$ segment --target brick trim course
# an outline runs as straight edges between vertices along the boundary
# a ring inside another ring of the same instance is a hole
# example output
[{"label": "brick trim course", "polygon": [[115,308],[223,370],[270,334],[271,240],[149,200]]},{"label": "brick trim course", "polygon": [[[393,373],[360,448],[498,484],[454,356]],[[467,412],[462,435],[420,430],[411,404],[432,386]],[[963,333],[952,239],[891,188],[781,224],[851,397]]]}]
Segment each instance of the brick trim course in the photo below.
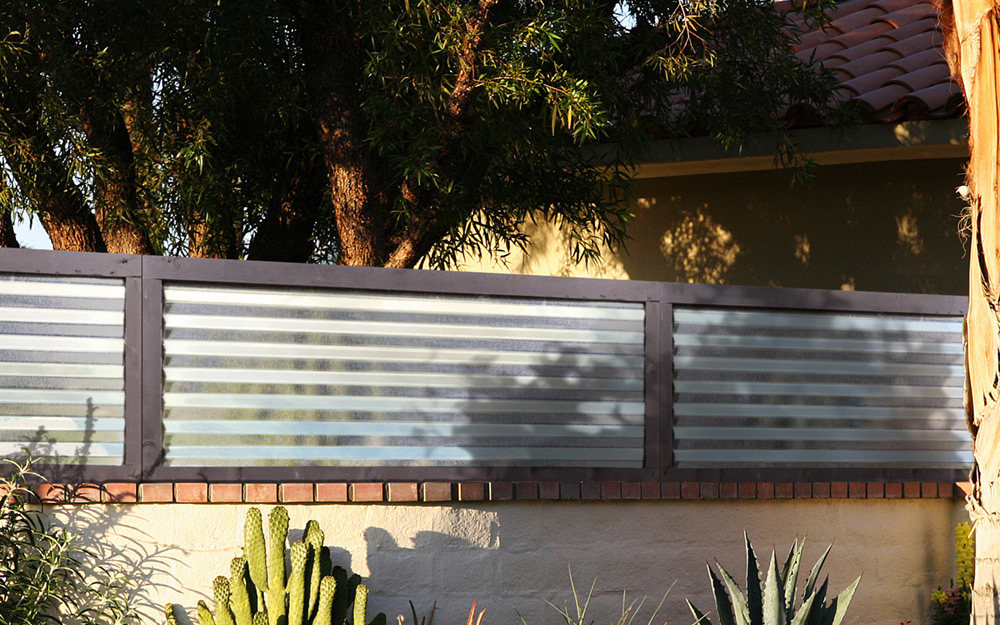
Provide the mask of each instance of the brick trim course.
[{"label": "brick trim course", "polygon": [[173,483],[41,484],[34,489],[39,499],[46,503],[260,503],[379,503],[402,504],[496,501],[664,500],[679,499],[687,500],[874,499],[963,499],[971,489],[968,483],[898,482],[738,482],[501,482],[358,483],[216,484],[194,483]]}]

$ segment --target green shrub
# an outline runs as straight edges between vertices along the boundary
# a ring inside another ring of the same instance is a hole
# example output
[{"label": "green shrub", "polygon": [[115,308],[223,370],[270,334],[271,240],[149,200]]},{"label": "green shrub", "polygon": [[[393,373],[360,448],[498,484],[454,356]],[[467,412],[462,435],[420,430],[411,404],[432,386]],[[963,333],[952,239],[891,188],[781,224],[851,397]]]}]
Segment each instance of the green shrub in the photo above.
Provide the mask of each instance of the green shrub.
[{"label": "green shrub", "polygon": [[0,459],[11,468],[10,476],[0,480],[0,606],[0,625],[34,625],[48,622],[87,625],[111,625],[139,622],[131,600],[133,585],[122,567],[102,562],[97,554],[81,546],[82,533],[51,526],[42,514],[37,497],[27,484],[28,479],[44,479],[32,470],[34,462],[29,456],[23,463],[9,459]]}]

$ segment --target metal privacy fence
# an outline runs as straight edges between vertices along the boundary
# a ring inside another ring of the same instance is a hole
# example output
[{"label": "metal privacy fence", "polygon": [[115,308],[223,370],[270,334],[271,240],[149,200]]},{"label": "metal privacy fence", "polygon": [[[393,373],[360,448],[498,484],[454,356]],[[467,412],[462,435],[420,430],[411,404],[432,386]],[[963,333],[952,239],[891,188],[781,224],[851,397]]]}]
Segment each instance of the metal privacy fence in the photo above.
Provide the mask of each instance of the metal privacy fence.
[{"label": "metal privacy fence", "polygon": [[961,298],[370,269],[12,250],[0,250],[0,453],[10,456],[24,446],[86,479],[244,480],[629,479],[910,479],[963,479],[972,458],[962,410]]}]

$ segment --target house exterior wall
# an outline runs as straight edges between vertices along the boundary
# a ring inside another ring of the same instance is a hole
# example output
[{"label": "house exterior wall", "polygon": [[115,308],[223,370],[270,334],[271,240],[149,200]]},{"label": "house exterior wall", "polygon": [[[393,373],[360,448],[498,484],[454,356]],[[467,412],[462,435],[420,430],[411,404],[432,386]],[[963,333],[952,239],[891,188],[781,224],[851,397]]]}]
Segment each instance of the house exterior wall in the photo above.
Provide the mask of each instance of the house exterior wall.
[{"label": "house exterior wall", "polygon": [[[570,566],[579,592],[585,593],[596,578],[595,597],[587,623],[612,623],[620,610],[622,589],[633,599],[648,597],[635,622],[645,622],[665,590],[675,583],[657,620],[679,625],[693,621],[683,599],[689,598],[704,611],[713,607],[704,563],[717,560],[739,580],[744,576],[742,533],[747,530],[765,564],[775,546],[780,561],[793,538],[808,538],[803,564],[807,572],[828,544],[835,543],[825,569],[832,591],[839,592],[859,574],[864,576],[846,622],[889,625],[928,622],[929,592],[951,578],[953,524],[964,515],[954,499],[900,499],[718,500],[456,502],[436,504],[289,504],[291,539],[313,518],[321,524],[335,561],[364,576],[371,590],[369,614],[383,610],[393,623],[397,614],[409,615],[410,599],[422,615],[437,601],[436,624],[463,622],[474,599],[488,608],[485,624],[519,624],[521,616],[530,625],[558,622],[561,618],[544,601],[572,605],[568,572]],[[137,565],[135,574],[149,622],[162,622],[162,605],[168,601],[183,606],[193,620],[198,599],[211,600],[212,578],[228,572],[230,559],[241,553],[243,520],[249,504],[137,504],[53,505],[54,517],[90,521],[99,531],[90,534],[95,547]],[[265,515],[272,504],[261,504]]]},{"label": "house exterior wall", "polygon": [[643,179],[638,182],[628,231],[632,238],[625,253],[608,253],[602,266],[573,266],[562,235],[545,224],[532,229],[530,254],[512,253],[506,267],[499,263],[468,260],[466,270],[680,282],[919,293],[962,294],[967,293],[967,259],[959,231],[963,206],[954,189],[963,183],[964,159],[951,158],[819,166],[810,182],[793,184],[789,171],[759,171]]}]

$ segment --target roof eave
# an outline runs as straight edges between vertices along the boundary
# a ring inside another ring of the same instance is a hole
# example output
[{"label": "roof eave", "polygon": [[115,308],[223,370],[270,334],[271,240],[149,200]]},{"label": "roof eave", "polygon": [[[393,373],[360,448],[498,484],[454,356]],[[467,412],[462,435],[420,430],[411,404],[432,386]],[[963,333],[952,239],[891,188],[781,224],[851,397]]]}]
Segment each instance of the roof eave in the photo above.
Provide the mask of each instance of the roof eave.
[{"label": "roof eave", "polygon": [[[909,121],[893,124],[867,124],[844,130],[821,128],[792,130],[792,139],[802,153],[810,157],[818,164],[826,165],[940,158],[962,158],[968,156],[968,126],[965,118],[953,119]],[[638,178],[651,178],[778,169],[774,156],[775,139],[764,134],[752,145],[743,147],[742,151],[727,150],[707,136],[656,142],[638,165],[636,173]]]}]

